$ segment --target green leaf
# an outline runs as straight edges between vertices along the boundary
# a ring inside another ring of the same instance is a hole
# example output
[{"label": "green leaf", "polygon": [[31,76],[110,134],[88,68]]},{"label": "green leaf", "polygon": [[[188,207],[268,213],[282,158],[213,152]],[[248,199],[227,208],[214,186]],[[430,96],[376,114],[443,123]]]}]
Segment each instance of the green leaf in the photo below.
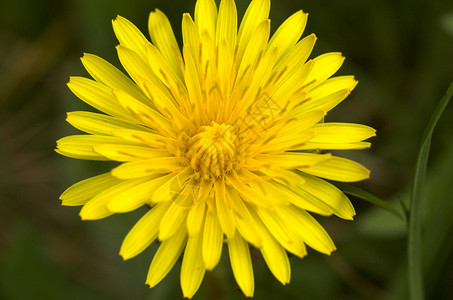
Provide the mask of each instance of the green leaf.
[{"label": "green leaf", "polygon": [[436,298],[451,299],[451,296],[440,295],[436,292],[443,287],[442,282],[445,270],[451,269],[448,258],[453,252],[453,239],[451,239],[453,227],[453,218],[451,218],[453,210],[453,201],[450,200],[453,193],[453,187],[451,183],[453,176],[453,139],[450,138],[450,143],[443,148],[442,153],[438,153],[434,159],[430,160],[430,164],[425,187],[425,195],[423,209],[423,241],[422,245],[423,261],[423,267],[425,294],[430,296],[435,295]]},{"label": "green leaf", "polygon": [[399,211],[389,204],[380,198],[362,189],[356,187],[349,184],[341,183],[335,183],[336,186],[345,193],[359,198],[369,202],[375,205],[380,207],[398,217],[404,221],[404,215]]},{"label": "green leaf", "polygon": [[425,130],[419,150],[417,158],[413,183],[411,193],[409,217],[408,236],[408,275],[409,293],[410,299],[417,300],[424,299],[423,268],[422,255],[421,251],[422,247],[422,205],[425,177],[429,155],[432,135],[436,125],[445,108],[453,95],[453,81],[436,108]]}]

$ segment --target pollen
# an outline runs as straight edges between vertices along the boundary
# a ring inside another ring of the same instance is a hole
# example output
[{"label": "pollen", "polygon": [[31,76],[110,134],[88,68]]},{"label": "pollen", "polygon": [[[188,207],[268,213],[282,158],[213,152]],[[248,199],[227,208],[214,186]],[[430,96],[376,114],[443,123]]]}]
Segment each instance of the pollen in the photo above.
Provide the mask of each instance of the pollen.
[{"label": "pollen", "polygon": [[187,158],[194,173],[198,179],[207,180],[211,180],[229,173],[237,164],[236,158],[238,138],[234,132],[234,127],[223,123],[219,124],[213,121],[210,126],[201,126],[196,134],[188,140],[187,146],[188,150],[185,157]]}]

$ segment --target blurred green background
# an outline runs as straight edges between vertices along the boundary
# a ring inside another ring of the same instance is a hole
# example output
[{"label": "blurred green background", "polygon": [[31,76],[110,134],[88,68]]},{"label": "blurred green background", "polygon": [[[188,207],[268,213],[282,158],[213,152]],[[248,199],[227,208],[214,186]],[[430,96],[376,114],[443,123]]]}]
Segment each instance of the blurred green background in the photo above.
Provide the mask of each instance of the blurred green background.
[{"label": "blurred green background", "polygon": [[[65,122],[66,111],[90,109],[69,92],[66,83],[70,75],[88,76],[78,59],[84,52],[95,53],[120,67],[114,47],[117,43],[110,22],[118,14],[128,18],[146,33],[148,13],[157,7],[167,14],[179,39],[182,13],[192,12],[196,1],[131,0],[127,1],[113,0],[0,0],[0,299],[181,299],[178,264],[161,284],[151,290],[144,284],[155,245],[126,263],[117,255],[123,238],[146,209],[93,222],[82,222],[78,216],[79,208],[62,207],[57,197],[72,183],[110,169],[112,164],[81,161],[58,156],[53,150],[56,139],[78,132]],[[414,1],[404,0],[303,0],[281,0],[272,2],[271,15],[273,30],[291,14],[300,9],[310,13],[305,35],[314,32],[319,37],[313,56],[330,51],[341,51],[347,58],[339,74],[355,74],[360,83],[351,96],[327,116],[327,120],[354,122],[370,125],[379,131],[370,150],[341,153],[362,163],[372,170],[371,179],[357,185],[381,197],[399,209],[408,200],[416,156],[423,130],[431,114],[453,77],[453,0]],[[339,249],[329,257],[311,250],[305,259],[291,258],[292,278],[289,286],[283,286],[269,273],[260,255],[253,255],[256,281],[255,299],[407,299],[406,274],[406,228],[404,222],[364,201],[351,197],[358,214],[353,222],[332,218],[316,218],[326,227]],[[453,299],[453,119],[453,106],[449,105],[434,134],[424,204],[423,245],[425,288],[428,299]],[[208,272],[195,299],[243,299],[243,295],[238,291],[224,250],[221,263],[213,272]],[[241,17],[250,1],[236,1]]]}]

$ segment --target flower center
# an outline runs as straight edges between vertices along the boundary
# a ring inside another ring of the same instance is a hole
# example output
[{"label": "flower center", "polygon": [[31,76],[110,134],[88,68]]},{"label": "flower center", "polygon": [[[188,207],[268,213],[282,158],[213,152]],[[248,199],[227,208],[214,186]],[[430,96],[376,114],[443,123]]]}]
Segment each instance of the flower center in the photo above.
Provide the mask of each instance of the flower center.
[{"label": "flower center", "polygon": [[236,158],[236,147],[237,137],[233,131],[233,125],[219,124],[212,122],[212,126],[201,126],[196,134],[188,140],[189,151],[186,154],[186,158],[190,160],[190,165],[199,179],[211,179],[223,175],[231,170],[235,164]]}]

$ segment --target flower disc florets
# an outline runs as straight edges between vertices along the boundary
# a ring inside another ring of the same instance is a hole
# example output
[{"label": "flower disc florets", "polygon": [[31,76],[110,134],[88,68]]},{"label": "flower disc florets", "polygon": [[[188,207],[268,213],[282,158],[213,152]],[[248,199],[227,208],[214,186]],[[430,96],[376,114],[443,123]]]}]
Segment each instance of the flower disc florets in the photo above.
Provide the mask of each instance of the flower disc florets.
[{"label": "flower disc florets", "polygon": [[237,165],[236,160],[236,149],[238,141],[232,125],[218,124],[213,121],[211,126],[201,126],[196,134],[188,140],[187,145],[188,150],[185,156],[188,159],[196,177],[199,179],[207,180],[216,178],[227,173]]}]

